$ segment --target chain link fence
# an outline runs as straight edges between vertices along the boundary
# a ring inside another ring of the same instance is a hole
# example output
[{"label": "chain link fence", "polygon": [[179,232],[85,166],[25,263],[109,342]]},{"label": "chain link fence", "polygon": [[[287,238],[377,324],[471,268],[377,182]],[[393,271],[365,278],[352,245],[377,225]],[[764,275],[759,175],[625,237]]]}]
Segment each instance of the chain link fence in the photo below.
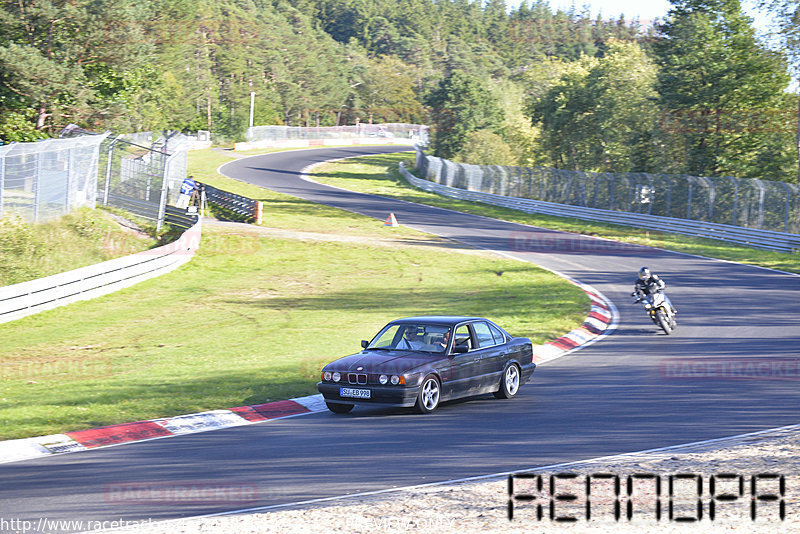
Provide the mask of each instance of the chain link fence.
[{"label": "chain link fence", "polygon": [[0,147],[0,216],[17,215],[27,222],[42,222],[59,217],[80,207],[95,208],[98,170],[98,147],[106,139],[107,134],[64,139],[51,139],[29,143],[15,143]]},{"label": "chain link fence", "polygon": [[177,205],[181,187],[187,174],[187,154],[195,140],[178,132],[156,137],[148,132],[123,135],[107,138],[100,148],[100,163],[101,175],[98,187],[98,200],[102,205],[118,207],[157,222],[157,228],[159,231],[167,213],[167,205]]},{"label": "chain link fence", "polygon": [[382,124],[360,124],[352,126],[312,127],[266,126],[256,126],[248,128],[246,135],[247,142],[303,140],[374,138],[391,138],[408,139],[423,144],[427,144],[429,130],[428,126],[402,123],[386,123]]},{"label": "chain link fence", "polygon": [[800,233],[800,185],[782,182],[728,177],[713,178],[678,175],[639,173],[597,173],[538,167],[487,166],[458,163],[427,155],[418,147],[415,165],[421,175],[429,181],[462,189],[575,206],[699,221],[789,233]]}]

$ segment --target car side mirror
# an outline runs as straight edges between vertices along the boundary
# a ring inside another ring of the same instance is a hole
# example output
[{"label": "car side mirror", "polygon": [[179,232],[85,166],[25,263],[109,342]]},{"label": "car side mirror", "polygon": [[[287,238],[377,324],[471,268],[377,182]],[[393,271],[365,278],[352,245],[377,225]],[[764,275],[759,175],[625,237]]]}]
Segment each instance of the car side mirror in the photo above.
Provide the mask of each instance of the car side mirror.
[{"label": "car side mirror", "polygon": [[469,352],[469,347],[466,345],[455,345],[453,348],[453,352],[456,353],[465,353]]},{"label": "car side mirror", "polygon": [[361,344],[362,348],[367,348],[368,344],[369,346],[369,341],[367,340],[361,340]]}]

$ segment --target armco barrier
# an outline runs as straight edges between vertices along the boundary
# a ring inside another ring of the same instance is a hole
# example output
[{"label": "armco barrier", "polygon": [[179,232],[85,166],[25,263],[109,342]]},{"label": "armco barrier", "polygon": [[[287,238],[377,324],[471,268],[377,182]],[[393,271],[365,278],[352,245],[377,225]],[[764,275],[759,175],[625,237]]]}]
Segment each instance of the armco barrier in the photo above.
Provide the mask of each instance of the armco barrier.
[{"label": "armco barrier", "polygon": [[169,272],[189,261],[199,247],[201,236],[201,223],[199,219],[196,224],[186,231],[177,241],[157,248],[39,279],[8,286],[0,287],[0,324],[80,300],[87,300],[101,296]]},{"label": "armco barrier", "polygon": [[739,227],[715,223],[650,215],[582,207],[474,191],[469,191],[440,184],[419,178],[408,172],[401,162],[399,171],[411,184],[425,190],[460,200],[475,201],[509,208],[531,213],[536,213],[657,230],[691,236],[708,238],[747,245],[756,248],[789,252],[800,250],[800,235]]},{"label": "armco barrier", "polygon": [[261,202],[226,191],[218,189],[206,184],[202,184],[201,186],[206,196],[207,201],[253,221],[257,224],[261,224],[262,210]]},{"label": "armco barrier", "polygon": [[[160,204],[153,202],[149,202],[122,195],[112,193],[108,195],[109,203],[124,210],[149,220],[159,220]],[[186,209],[182,209],[168,204],[164,206],[163,221],[170,225],[185,229],[188,229],[196,224],[198,217],[196,214],[188,214]]]}]

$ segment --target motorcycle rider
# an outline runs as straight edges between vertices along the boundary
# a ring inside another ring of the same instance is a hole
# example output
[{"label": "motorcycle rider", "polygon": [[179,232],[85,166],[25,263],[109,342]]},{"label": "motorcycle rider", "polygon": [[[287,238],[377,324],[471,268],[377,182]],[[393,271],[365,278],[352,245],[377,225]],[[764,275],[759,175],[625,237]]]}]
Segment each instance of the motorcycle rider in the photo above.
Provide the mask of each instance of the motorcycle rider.
[{"label": "motorcycle rider", "polygon": [[656,274],[651,271],[648,267],[642,267],[638,273],[638,277],[634,286],[634,291],[632,295],[637,297],[637,302],[643,299],[645,295],[650,295],[662,292],[664,299],[669,306],[673,315],[677,313],[677,311],[666,294],[663,291],[666,286],[665,282]]}]

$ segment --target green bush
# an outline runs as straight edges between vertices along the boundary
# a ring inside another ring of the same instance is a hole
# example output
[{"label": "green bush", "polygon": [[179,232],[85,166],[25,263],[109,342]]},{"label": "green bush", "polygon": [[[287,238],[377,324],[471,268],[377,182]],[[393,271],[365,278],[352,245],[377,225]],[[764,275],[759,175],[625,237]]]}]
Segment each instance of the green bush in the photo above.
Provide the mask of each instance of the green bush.
[{"label": "green bush", "polygon": [[101,210],[81,209],[57,220],[36,224],[24,222],[19,216],[7,216],[0,219],[0,286],[18,283],[66,271],[144,250],[154,245],[156,240],[143,234],[137,234],[124,229],[107,214]]},{"label": "green bush", "polygon": [[516,159],[510,146],[498,135],[488,130],[478,130],[467,134],[463,149],[456,156],[453,160],[458,162],[476,165],[514,165]]}]

